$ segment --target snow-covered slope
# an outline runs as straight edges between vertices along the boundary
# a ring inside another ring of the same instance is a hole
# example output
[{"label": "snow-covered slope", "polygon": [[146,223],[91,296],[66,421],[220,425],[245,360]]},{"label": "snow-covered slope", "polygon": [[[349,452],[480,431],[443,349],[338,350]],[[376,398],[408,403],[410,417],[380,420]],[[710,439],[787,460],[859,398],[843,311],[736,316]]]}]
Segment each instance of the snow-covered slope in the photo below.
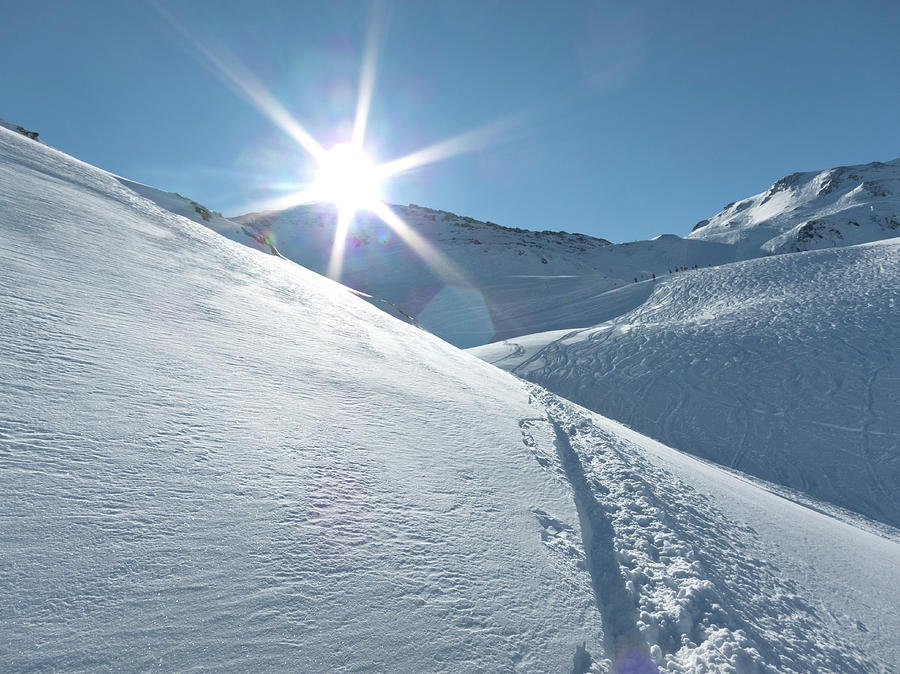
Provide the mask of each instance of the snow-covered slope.
[{"label": "snow-covered slope", "polygon": [[900,524],[900,367],[897,344],[900,325],[900,238],[872,244],[772,257],[679,274],[659,282],[634,309],[590,329],[529,336],[474,349],[477,355],[677,448],[805,492],[895,525]]},{"label": "snow-covered slope", "polygon": [[840,167],[818,172],[794,173],[777,181],[764,193],[730,204],[712,218],[697,223],[688,239],[734,244],[738,260],[768,254],[812,250],[875,241],[900,235],[900,158],[889,162]]},{"label": "snow-covered slope", "polygon": [[127,188],[154,203],[164,210],[185,217],[205,226],[222,235],[235,240],[239,240],[246,245],[270,253],[274,252],[272,248],[254,239],[240,224],[227,219],[219,212],[211,211],[203,205],[177,193],[172,193],[116,176],[117,180]]},{"label": "snow-covered slope", "polygon": [[[399,216],[461,270],[463,278],[448,279],[428,265],[378,218],[361,214],[351,226],[342,283],[398,306],[431,332],[462,348],[547,329],[585,327],[605,318],[605,305],[594,302],[599,293],[687,266],[717,264],[734,259],[730,246],[665,235],[652,240],[616,245],[586,235],[510,228],[413,205],[393,208]],[[271,241],[284,256],[320,273],[326,272],[333,242],[335,214],[331,207],[301,206],[281,211],[234,218],[259,240]]]},{"label": "snow-covered slope", "polygon": [[215,669],[229,671],[655,671],[874,671],[892,669],[900,657],[900,545],[896,533],[862,528],[791,502],[741,478],[682,455],[518,380],[376,310],[343,288],[285,260],[237,245],[127,188],[113,176],[0,128],[0,574],[0,660],[8,670]]},{"label": "snow-covered slope", "polygon": [[[0,137],[0,364],[0,650],[7,669],[188,669],[212,664],[216,669],[318,671],[377,668],[384,671],[502,669],[550,670],[570,661],[582,641],[596,654],[603,633],[585,572],[542,542],[534,508],[575,523],[575,507],[565,485],[534,462],[520,439],[519,420],[534,414],[526,391],[509,376],[453,349],[433,336],[394,320],[340,287],[287,261],[239,246],[143,198],[110,175],[2,130]],[[573,527],[559,541],[578,536]]]}]

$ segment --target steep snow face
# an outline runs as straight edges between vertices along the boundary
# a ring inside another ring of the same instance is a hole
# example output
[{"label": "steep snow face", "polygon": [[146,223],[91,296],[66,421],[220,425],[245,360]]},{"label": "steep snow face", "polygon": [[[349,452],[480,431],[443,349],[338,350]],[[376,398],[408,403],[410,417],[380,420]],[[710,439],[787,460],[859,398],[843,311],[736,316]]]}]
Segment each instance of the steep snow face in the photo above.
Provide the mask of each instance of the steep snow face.
[{"label": "steep snow face", "polygon": [[672,446],[799,490],[895,525],[900,524],[900,374],[896,338],[900,331],[900,239],[846,248],[779,256],[679,274],[658,283],[642,303],[615,319],[586,330],[538,335],[474,349],[475,354]]},{"label": "steep snow face", "polygon": [[[646,241],[617,245],[585,235],[502,227],[441,211],[412,206],[395,208],[397,214],[461,271],[461,278],[448,279],[427,264],[385,224],[373,216],[359,215],[350,230],[342,282],[377,299],[385,300],[417,320],[420,325],[455,345],[464,347],[553,328],[585,327],[607,317],[593,311],[597,294],[685,266],[717,264],[734,259],[731,247],[716,243],[688,240],[672,235]],[[320,273],[326,272],[334,238],[335,212],[328,207],[302,206],[278,212],[246,215],[235,219],[258,240],[272,243],[282,255]]]},{"label": "steep snow face", "polygon": [[899,660],[900,546],[897,540],[824,515],[663,446],[497,370],[373,308],[347,290],[290,263],[234,244],[145,198],[107,173],[0,129],[0,610],[1,658],[10,670],[167,669],[213,668],[229,671],[699,671],[870,671],[890,668]]},{"label": "steep snow face", "polygon": [[[579,556],[580,538],[575,507],[565,483],[536,463],[522,440],[518,421],[534,415],[527,391],[513,378],[370,306],[340,286],[286,261],[239,246],[148,201],[108,174],[0,129],[0,606],[0,658],[10,670],[189,669],[324,671],[553,670],[572,662],[577,645],[602,654],[603,630]],[[548,513],[567,526],[550,534],[533,511]]]},{"label": "steep snow face", "polygon": [[735,260],[767,254],[801,251],[850,245],[900,236],[900,158],[887,163],[877,162],[864,165],[841,167],[819,172],[795,173],[780,179],[765,192],[729,205],[718,214],[697,224],[688,238],[732,244],[737,248]]}]

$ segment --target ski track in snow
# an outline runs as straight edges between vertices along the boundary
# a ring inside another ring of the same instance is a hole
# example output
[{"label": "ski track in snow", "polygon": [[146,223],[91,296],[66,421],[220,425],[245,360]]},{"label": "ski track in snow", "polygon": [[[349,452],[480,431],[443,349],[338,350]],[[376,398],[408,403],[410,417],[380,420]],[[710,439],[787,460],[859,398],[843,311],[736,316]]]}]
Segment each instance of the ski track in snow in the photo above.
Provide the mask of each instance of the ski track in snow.
[{"label": "ski track in snow", "polygon": [[[654,465],[636,449],[593,423],[592,414],[535,387],[531,396],[547,411],[543,423],[553,427],[559,463],[540,462],[549,469],[564,473],[570,483],[579,515],[588,569],[592,576],[598,608],[604,619],[612,667],[630,671],[650,671],[647,654],[666,672],[716,671],[821,672],[873,671],[879,667],[854,646],[852,633],[865,628],[849,617],[838,618],[827,608],[803,599],[796,584],[768,562],[755,557],[749,540],[757,538],[756,532],[729,519],[708,498]],[[528,429],[539,422],[530,419]],[[530,434],[525,444],[534,444]],[[699,547],[690,542],[704,540]]]},{"label": "ski track in snow", "polygon": [[578,455],[573,451],[567,434],[551,416],[550,421],[554,431],[559,460],[571,487],[580,522],[587,567],[591,577],[598,608],[603,618],[606,634],[608,651],[615,654],[617,658],[640,658],[646,648],[640,637],[635,620],[633,603],[627,592],[620,568],[615,556],[613,528],[602,507],[589,487]]}]

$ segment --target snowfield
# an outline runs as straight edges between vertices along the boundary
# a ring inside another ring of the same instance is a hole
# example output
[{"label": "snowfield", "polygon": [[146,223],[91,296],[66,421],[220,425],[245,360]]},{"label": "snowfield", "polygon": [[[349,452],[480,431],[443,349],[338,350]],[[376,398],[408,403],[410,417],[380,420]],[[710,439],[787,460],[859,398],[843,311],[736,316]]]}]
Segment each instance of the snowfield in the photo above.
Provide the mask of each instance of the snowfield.
[{"label": "snowfield", "polygon": [[900,522],[900,369],[896,342],[900,329],[900,238],[859,246],[777,256],[674,275],[658,282],[642,303],[611,320],[588,329],[534,335],[473,349],[479,356],[671,446],[809,494],[897,526]]},{"label": "snowfield", "polygon": [[0,349],[0,518],[3,663],[10,669],[192,668],[317,671],[360,668],[387,670],[551,669],[571,660],[580,643],[596,654],[603,633],[586,574],[542,543],[535,507],[574,523],[575,507],[564,485],[531,460],[520,438],[519,419],[534,415],[526,390],[508,375],[457,351],[425,332],[403,325],[329,281],[288,262],[241,247],[142,198],[108,174],[3,131],[0,159],[2,194],[2,345]]},{"label": "snowfield", "polygon": [[479,360],[371,306],[354,293],[290,262],[237,244],[158,204],[162,193],[146,191],[22,136],[0,128],[0,661],[7,670],[430,671],[890,671],[900,659],[900,532],[841,519],[796,503],[757,483],[668,448]]}]

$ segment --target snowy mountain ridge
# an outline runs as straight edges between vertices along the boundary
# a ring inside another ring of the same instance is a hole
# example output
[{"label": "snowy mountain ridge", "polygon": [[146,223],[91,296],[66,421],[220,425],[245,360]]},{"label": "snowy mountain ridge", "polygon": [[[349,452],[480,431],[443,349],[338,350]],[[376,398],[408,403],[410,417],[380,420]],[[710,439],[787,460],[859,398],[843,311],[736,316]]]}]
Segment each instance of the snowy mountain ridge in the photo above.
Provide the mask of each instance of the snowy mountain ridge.
[{"label": "snowy mountain ridge", "polygon": [[[434,229],[435,241],[458,241],[480,245],[512,244],[517,247],[515,255],[527,255],[526,248],[546,246],[557,248],[557,254],[586,252],[593,247],[612,245],[607,240],[583,234],[549,230],[536,231],[515,227],[508,227],[488,221],[481,221],[447,211],[433,209],[413,204],[405,206],[397,205],[390,206],[400,217],[420,225],[425,222],[440,222],[446,227]],[[334,222],[335,212],[331,207],[297,206],[298,221],[311,221],[317,226],[329,226]],[[375,218],[363,217],[351,236],[352,243],[357,246],[369,243],[384,226]],[[250,213],[232,218],[235,222],[251,225],[262,231],[268,230],[281,215],[281,211]]]},{"label": "snowy mountain ridge", "polygon": [[22,135],[37,142],[42,143],[38,138],[39,134],[38,132],[32,131],[18,125],[12,124],[0,118],[0,128],[4,128]]},{"label": "snowy mountain ridge", "polygon": [[[667,234],[650,241],[616,244],[586,235],[505,227],[414,205],[394,208],[397,215],[463,272],[464,279],[449,281],[424,262],[408,245],[375,216],[358,214],[350,229],[341,281],[350,287],[392,303],[417,319],[420,325],[455,345],[464,347],[557,327],[578,315],[580,321],[601,320],[604,316],[593,311],[593,298],[602,292],[695,265],[718,264],[732,260],[731,247],[714,242],[694,241]],[[266,241],[286,257],[321,274],[326,272],[333,242],[336,213],[331,206],[305,205],[284,210],[235,218],[256,241]]]},{"label": "snowy mountain ridge", "polygon": [[736,246],[739,260],[761,255],[810,250],[868,242],[900,235],[900,158],[887,162],[875,162],[864,165],[838,167],[824,171],[791,174],[777,181],[765,192],[728,205],[715,216],[697,223],[687,238],[725,243]]},{"label": "snowy mountain ridge", "polygon": [[[501,226],[418,206],[394,207],[398,215],[464,272],[465,282],[448,283],[431,270],[377,218],[362,215],[351,225],[346,262],[342,283],[400,308],[429,330],[461,348],[539,332],[585,327],[607,319],[609,300],[598,295],[631,284],[694,268],[713,266],[774,254],[855,244],[897,236],[900,219],[900,160],[817,172],[792,174],[776,182],[767,192],[729,205],[720,213],[698,224],[686,238],[667,233],[651,240],[617,244],[585,235],[550,231],[538,232]],[[328,206],[299,206],[281,211],[250,214],[233,219],[245,228],[232,237],[259,248],[261,241],[294,261],[324,274],[333,243],[335,212]]]}]

